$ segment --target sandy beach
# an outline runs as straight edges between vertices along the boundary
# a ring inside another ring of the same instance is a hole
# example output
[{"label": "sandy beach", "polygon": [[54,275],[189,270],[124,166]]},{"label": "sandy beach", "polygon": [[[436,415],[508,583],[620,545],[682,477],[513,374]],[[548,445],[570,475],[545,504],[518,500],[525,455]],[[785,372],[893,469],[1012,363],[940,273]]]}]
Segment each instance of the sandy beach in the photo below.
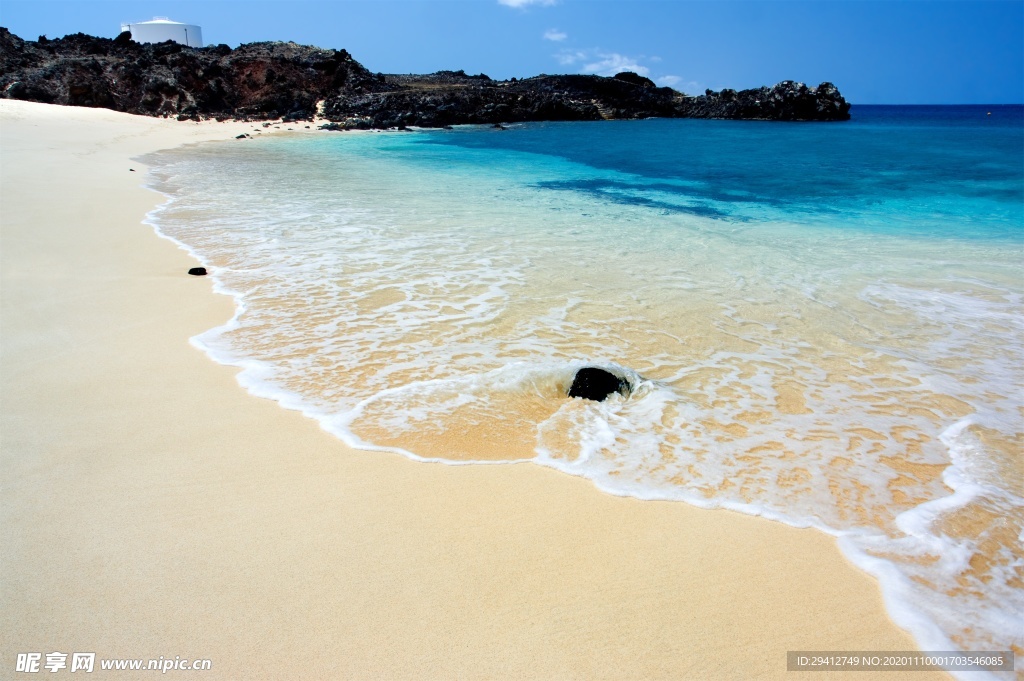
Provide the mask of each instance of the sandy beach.
[{"label": "sandy beach", "polygon": [[[210,659],[211,671],[169,671],[168,678],[265,679],[374,678],[679,679],[785,678],[787,650],[913,650],[916,644],[886,614],[878,584],[845,560],[832,537],[741,514],[609,496],[586,481],[531,464],[460,466],[417,463],[392,454],[351,450],[301,415],[247,394],[235,381],[236,369],[216,364],[188,343],[189,338],[231,318],[232,299],[211,293],[211,281],[186,275],[194,260],[141,221],[163,198],[143,187],[147,168],[132,159],[153,151],[210,140],[259,145],[233,137],[257,127],[248,123],[191,123],[0,100],[0,400],[0,652],[0,676],[11,678],[18,653],[96,652],[97,668],[91,678],[130,678],[126,671],[100,671],[99,659]],[[865,678],[867,673],[835,673],[837,679]]]}]

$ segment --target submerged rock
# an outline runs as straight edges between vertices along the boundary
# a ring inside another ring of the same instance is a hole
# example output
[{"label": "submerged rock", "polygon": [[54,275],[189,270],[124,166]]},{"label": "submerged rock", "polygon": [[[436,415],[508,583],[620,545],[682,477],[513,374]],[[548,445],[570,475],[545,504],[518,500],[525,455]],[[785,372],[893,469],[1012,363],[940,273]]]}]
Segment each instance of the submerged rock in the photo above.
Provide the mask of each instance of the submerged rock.
[{"label": "submerged rock", "polygon": [[630,387],[627,381],[606,370],[596,367],[584,367],[578,371],[568,392],[568,397],[579,397],[585,399],[597,401],[603,401],[613,393],[627,395]]}]

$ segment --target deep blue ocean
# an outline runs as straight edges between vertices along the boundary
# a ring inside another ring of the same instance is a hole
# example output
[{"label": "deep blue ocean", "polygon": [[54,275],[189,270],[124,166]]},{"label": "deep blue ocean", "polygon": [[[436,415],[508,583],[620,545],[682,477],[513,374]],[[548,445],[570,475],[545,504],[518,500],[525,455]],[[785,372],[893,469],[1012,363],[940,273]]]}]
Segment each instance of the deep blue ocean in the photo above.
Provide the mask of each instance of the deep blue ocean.
[{"label": "deep blue ocean", "polygon": [[[927,650],[1024,648],[1024,456],[1024,106],[854,106],[851,121],[832,123],[664,120],[543,123],[384,133],[306,132],[178,149],[153,156],[155,184],[170,199],[150,217],[157,229],[191,249],[238,305],[234,320],[193,340],[218,361],[239,366],[246,389],[309,415],[349,444],[442,463],[530,461],[587,478],[605,492],[734,510],[831,533],[852,561],[878,578],[890,613]],[[576,369],[598,364],[629,382],[631,393],[598,403],[565,396]]]}]

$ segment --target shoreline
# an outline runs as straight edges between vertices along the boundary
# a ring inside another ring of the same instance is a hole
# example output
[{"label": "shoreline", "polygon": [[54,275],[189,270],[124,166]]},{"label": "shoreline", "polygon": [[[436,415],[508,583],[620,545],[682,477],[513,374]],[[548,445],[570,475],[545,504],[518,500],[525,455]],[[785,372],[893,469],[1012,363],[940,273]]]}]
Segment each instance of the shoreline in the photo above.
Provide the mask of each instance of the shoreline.
[{"label": "shoreline", "polygon": [[18,652],[95,651],[98,658],[209,658],[214,672],[173,672],[181,678],[366,678],[645,678],[785,676],[787,650],[913,650],[917,646],[886,615],[878,583],[843,559],[834,537],[728,511],[612,496],[581,479],[541,466],[457,466],[418,463],[392,453],[352,450],[304,416],[248,394],[236,381],[237,368],[216,364],[187,340],[233,317],[234,301],[185,273],[194,259],[141,222],[160,197],[143,186],[144,168],[132,159],[153,151],[252,132],[253,123],[192,123],[5,100],[0,103],[0,142],[3,146],[2,325],[3,450],[0,597],[0,664],[13,666]]}]

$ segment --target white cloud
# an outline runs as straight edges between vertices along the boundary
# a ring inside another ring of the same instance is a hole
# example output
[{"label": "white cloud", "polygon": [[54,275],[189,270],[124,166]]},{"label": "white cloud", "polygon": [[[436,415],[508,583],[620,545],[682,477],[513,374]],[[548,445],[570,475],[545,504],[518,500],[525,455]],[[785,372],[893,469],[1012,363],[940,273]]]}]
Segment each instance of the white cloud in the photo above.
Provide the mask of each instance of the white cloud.
[{"label": "white cloud", "polygon": [[681,77],[673,75],[664,75],[654,79],[657,84],[670,87],[678,91],[691,94],[696,93],[703,93],[705,86],[701,83],[693,80],[685,81]]},{"label": "white cloud", "polygon": [[651,72],[648,68],[638,63],[637,59],[616,53],[600,53],[594,56],[598,60],[585,64],[581,69],[581,73],[594,74],[604,76],[611,76],[624,71],[631,71],[645,77]]},{"label": "white cloud", "polygon": [[651,68],[644,63],[658,63],[662,61],[658,56],[630,56],[595,48],[585,49],[564,49],[553,55],[561,66],[571,68],[579,73],[606,76],[612,76],[624,71],[631,71],[645,77],[650,77],[658,84],[689,92],[703,91],[704,86],[696,81],[686,81],[680,76],[669,74],[651,76]]},{"label": "white cloud", "polygon": [[703,92],[704,85],[693,80],[687,81],[678,75],[666,74],[651,76],[651,69],[644,62],[658,63],[662,61],[661,57],[640,55],[635,57],[607,51],[597,48],[564,49],[553,55],[560,65],[582,74],[591,74],[609,77],[624,71],[631,71],[639,75],[651,78],[657,85],[670,87],[683,92]]},{"label": "white cloud", "polygon": [[544,6],[551,6],[556,4],[558,0],[498,0],[499,4],[515,8],[523,8],[531,5]]},{"label": "white cloud", "polygon": [[554,56],[562,66],[572,66],[578,68],[579,73],[611,76],[624,71],[631,71],[646,77],[650,72],[649,68],[640,63],[640,59],[649,59],[645,57],[631,57],[598,49],[587,49],[585,50],[563,50]]},{"label": "white cloud", "polygon": [[543,38],[547,40],[559,42],[564,40],[569,36],[564,32],[560,31],[556,29],[549,29],[543,34]]},{"label": "white cloud", "polygon": [[579,51],[572,52],[574,51],[563,50],[554,56],[562,66],[571,66],[588,58],[588,53]]}]

